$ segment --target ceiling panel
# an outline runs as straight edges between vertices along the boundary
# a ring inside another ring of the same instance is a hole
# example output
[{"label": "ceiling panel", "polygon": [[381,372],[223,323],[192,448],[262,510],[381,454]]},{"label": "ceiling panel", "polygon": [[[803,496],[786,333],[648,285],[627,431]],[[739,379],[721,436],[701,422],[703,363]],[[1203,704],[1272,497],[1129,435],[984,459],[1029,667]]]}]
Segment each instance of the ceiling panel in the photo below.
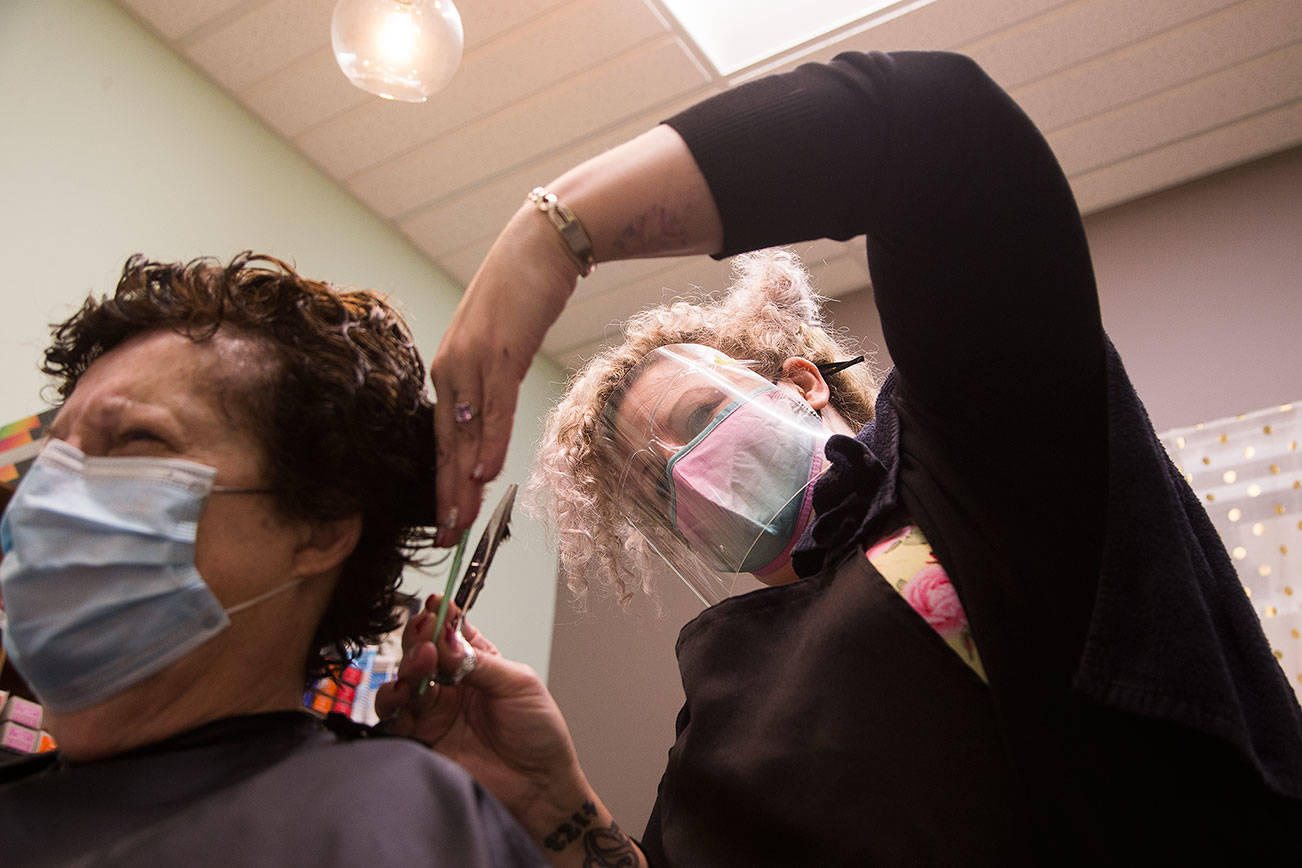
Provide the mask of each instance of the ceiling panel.
[{"label": "ceiling panel", "polygon": [[185,50],[188,57],[215,80],[229,90],[239,91],[329,42],[329,22],[334,0],[272,0],[255,7],[229,23],[186,42]]},{"label": "ceiling panel", "polygon": [[556,145],[569,143],[600,131],[612,116],[643,112],[680,95],[704,87],[709,79],[676,38],[666,37],[602,65],[593,75],[567,81],[399,157],[347,178],[347,186],[361,199],[384,217],[401,218],[428,202],[465,189],[496,174],[519,166],[528,159],[540,157]]},{"label": "ceiling panel", "polygon": [[174,40],[183,38],[201,25],[218,17],[241,5],[247,5],[250,0],[206,0],[202,2],[179,2],[175,0],[121,0],[121,5],[129,9],[138,17],[148,22],[156,32],[168,39]]},{"label": "ceiling panel", "polygon": [[297,144],[337,172],[350,175],[394,157],[487,114],[494,113],[558,83],[575,81],[583,72],[616,54],[667,33],[663,23],[639,0],[592,0],[564,5],[465,56],[457,76],[447,88],[418,105],[373,99],[298,136]]},{"label": "ceiling panel", "polygon": [[551,9],[565,4],[566,0],[462,0],[456,4],[462,18],[466,49],[472,49],[501,35],[509,32]]},{"label": "ceiling panel", "polygon": [[[584,138],[572,146],[538,159],[416,212],[400,221],[401,229],[425,251],[435,258],[454,253],[473,243],[491,241],[533,188],[558,176],[571,167],[651,128],[661,120],[692,104],[711,91],[700,91],[692,98],[661,106],[630,121],[600,134]],[[592,280],[584,280],[577,292],[582,293]]]},{"label": "ceiling panel", "polygon": [[1152,0],[1142,5],[1129,0],[1100,0],[1090,4],[1069,4],[1024,24],[964,47],[965,51],[980,63],[989,75],[1008,89],[1042,79],[1130,44],[1158,34],[1226,6],[1234,5],[1234,0]]},{"label": "ceiling panel", "polygon": [[640,309],[700,291],[715,291],[725,286],[731,270],[729,263],[710,260],[700,261],[694,257],[665,260],[671,266],[648,276],[631,280],[614,291],[571,301],[545,342],[545,346],[565,349],[561,345],[568,340],[576,344],[583,342],[574,337],[601,333]]},{"label": "ceiling panel", "polygon": [[1193,20],[1178,28],[1109,53],[1053,77],[1013,91],[1018,102],[1045,132],[1057,130],[1092,116],[1210,74],[1294,42],[1298,34],[1278,25],[1300,9],[1297,0],[1250,0]]},{"label": "ceiling panel", "polygon": [[1069,176],[1090,171],[1270,109],[1285,102],[1296,89],[1298,76],[1302,74],[1302,43],[1298,43],[1096,116],[1047,136],[1052,147]]},{"label": "ceiling panel", "polygon": [[[334,0],[118,0],[126,8],[460,281],[468,280],[499,229],[533,186],[645,129],[694,100],[766,72],[832,56],[842,50],[952,49],[973,55],[1046,132],[1087,214],[1302,142],[1302,1],[1276,0],[906,0],[726,79],[717,75],[656,0],[460,0],[467,50],[454,83],[421,106],[384,101],[352,88],[334,65],[328,32]],[[714,291],[726,283],[729,266],[700,258],[604,264],[577,288],[572,302],[543,349],[565,365],[588,355],[619,331],[614,325],[642,305],[698,287]],[[860,241],[801,244],[817,287],[832,295],[865,290],[868,278]]]},{"label": "ceiling panel", "polygon": [[1240,122],[1208,131],[1084,174],[1073,179],[1073,189],[1083,211],[1089,212],[1114,206],[1240,163],[1244,153],[1269,153],[1274,150],[1302,145],[1302,100],[1295,100],[1289,104],[1248,118]]},{"label": "ceiling panel", "polygon": [[244,91],[242,97],[246,105],[284,136],[292,139],[307,129],[334,117],[351,108],[376,103],[375,97],[352,85],[339,70],[332,49],[322,48],[265,77]]}]

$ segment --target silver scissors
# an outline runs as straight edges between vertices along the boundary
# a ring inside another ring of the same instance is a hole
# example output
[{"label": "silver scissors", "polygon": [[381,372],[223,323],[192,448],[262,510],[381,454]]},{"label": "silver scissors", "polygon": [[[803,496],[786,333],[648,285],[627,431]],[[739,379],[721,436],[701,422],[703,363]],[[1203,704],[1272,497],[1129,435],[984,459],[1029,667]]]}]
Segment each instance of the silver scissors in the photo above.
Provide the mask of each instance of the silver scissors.
[{"label": "silver scissors", "polygon": [[[455,595],[454,600],[463,622],[468,611],[473,605],[484,585],[488,569],[501,542],[509,537],[509,522],[518,485],[511,484],[496,507],[478,544]],[[457,627],[456,636],[467,653],[457,671],[447,675],[436,673],[433,677],[417,686],[416,695],[421,697],[432,684],[456,685],[476,666],[478,656]],[[440,607],[433,636],[437,637],[441,632],[449,611],[446,595]],[[461,554],[460,548],[455,556],[448,587],[459,566]]]},{"label": "silver scissors", "polygon": [[507,489],[494,511],[472,557],[455,595],[454,601],[463,618],[473,605],[484,585],[488,569],[501,542],[509,537],[509,523],[518,485],[513,483]]}]

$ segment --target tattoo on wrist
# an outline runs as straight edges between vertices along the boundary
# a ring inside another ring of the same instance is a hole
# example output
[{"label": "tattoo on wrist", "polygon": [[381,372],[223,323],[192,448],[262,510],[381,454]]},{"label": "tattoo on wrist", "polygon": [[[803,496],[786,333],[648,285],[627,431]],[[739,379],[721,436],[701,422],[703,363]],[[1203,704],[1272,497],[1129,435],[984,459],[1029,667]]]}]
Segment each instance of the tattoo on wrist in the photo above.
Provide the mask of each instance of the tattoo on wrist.
[{"label": "tattoo on wrist", "polygon": [[593,825],[597,815],[596,805],[591,801],[587,801],[543,840],[543,844],[551,851],[560,852],[576,841],[582,841],[584,852],[584,868],[633,868],[638,865],[637,850],[631,841],[614,822],[605,827]]},{"label": "tattoo on wrist", "polygon": [[635,868],[639,863],[636,846],[613,821],[609,827],[590,829],[583,837],[585,852],[584,868]]},{"label": "tattoo on wrist", "polygon": [[544,839],[544,844],[549,850],[560,851],[583,835],[583,830],[590,826],[597,814],[595,804],[591,801],[585,801],[579,810],[575,812],[553,832]]},{"label": "tattoo on wrist", "polygon": [[687,233],[678,216],[661,205],[654,205],[644,213],[630,221],[614,241],[616,255],[631,256],[677,249],[685,246]]}]

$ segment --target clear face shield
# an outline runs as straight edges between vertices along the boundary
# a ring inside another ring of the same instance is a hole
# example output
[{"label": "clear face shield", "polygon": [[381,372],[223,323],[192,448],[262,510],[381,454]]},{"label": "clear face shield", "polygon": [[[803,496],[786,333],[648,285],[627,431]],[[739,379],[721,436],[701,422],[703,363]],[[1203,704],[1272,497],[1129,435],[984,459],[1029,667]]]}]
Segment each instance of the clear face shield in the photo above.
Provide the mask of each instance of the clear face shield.
[{"label": "clear face shield", "polygon": [[738,591],[738,574],[752,574],[761,581],[784,568],[811,515],[811,483],[824,468],[823,447],[830,434],[815,411],[792,388],[776,385],[718,350],[697,344],[674,344],[653,350],[619,383],[603,413],[610,455],[616,467],[611,494],[650,549],[660,556],[706,605],[713,605]]}]

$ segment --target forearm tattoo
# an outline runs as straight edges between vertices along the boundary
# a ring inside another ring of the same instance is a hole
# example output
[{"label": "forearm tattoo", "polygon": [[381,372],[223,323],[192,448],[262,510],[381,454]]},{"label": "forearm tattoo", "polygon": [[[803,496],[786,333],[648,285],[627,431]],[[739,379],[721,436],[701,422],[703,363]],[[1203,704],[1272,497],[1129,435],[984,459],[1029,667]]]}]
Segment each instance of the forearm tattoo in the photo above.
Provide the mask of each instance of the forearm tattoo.
[{"label": "forearm tattoo", "polygon": [[681,249],[687,242],[687,232],[679,216],[661,205],[654,205],[644,213],[630,221],[614,241],[615,252],[620,256],[633,256]]},{"label": "forearm tattoo", "polygon": [[637,850],[631,841],[613,821],[608,827],[593,826],[598,810],[593,802],[587,801],[553,832],[544,839],[544,846],[558,853],[576,841],[581,841],[584,849],[584,868],[634,868],[638,865]]}]

